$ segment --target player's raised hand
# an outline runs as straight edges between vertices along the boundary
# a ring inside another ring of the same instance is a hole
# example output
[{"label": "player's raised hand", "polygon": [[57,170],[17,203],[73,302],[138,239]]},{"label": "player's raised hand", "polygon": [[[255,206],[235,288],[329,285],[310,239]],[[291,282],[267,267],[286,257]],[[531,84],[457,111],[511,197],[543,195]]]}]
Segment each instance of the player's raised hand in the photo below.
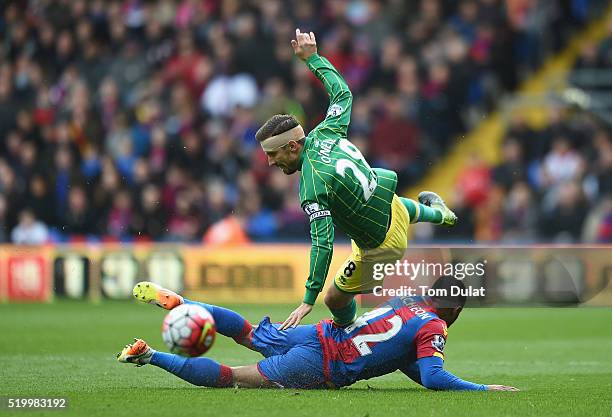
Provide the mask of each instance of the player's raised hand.
[{"label": "player's raised hand", "polygon": [[309,314],[312,310],[313,306],[305,303],[302,303],[298,308],[293,311],[290,315],[282,324],[279,328],[279,330],[283,330],[288,328],[297,326],[301,322],[302,318]]},{"label": "player's raised hand", "polygon": [[304,61],[306,61],[309,57],[317,52],[317,48],[315,36],[313,32],[306,33],[302,33],[299,29],[296,29],[296,39],[291,40],[291,44],[294,50],[295,55]]},{"label": "player's raised hand", "polygon": [[487,390],[492,391],[520,391],[519,389],[514,387],[502,385],[487,385]]}]

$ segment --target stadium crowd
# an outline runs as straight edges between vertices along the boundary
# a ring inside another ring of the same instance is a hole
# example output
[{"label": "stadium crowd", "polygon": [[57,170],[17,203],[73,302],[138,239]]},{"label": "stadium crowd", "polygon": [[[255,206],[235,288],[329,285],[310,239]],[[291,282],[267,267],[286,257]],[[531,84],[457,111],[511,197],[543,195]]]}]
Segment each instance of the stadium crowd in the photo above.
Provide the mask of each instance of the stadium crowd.
[{"label": "stadium crowd", "polygon": [[[350,137],[373,164],[397,170],[402,188],[418,180],[475,118],[480,119],[502,92],[514,89],[521,76],[539,65],[548,52],[559,49],[567,40],[572,29],[583,25],[592,14],[591,5],[600,1],[478,0],[332,0],[328,1],[220,0],[35,0],[6,2],[1,5],[0,116],[0,242],[37,243],[48,241],[111,240],[219,241],[234,226],[242,233],[242,239],[302,239],[309,231],[298,201],[296,179],[269,167],[253,136],[260,123],[274,113],[293,113],[310,130],[324,115],[327,99],[320,83],[293,57],[289,42],[296,26],[316,32],[321,51],[345,77],[355,95]],[[476,155],[471,175],[504,190],[498,199],[477,197],[465,200],[465,226],[456,233],[469,239],[496,239],[513,233],[521,238],[554,238],[558,231],[568,229],[571,236],[578,239],[583,217],[595,198],[588,180],[611,168],[603,148],[610,138],[602,131],[588,144],[552,124],[546,136],[552,145],[535,151],[525,138],[533,133],[518,122],[504,146],[505,163],[492,169],[480,166]],[[503,217],[485,215],[491,222],[504,218],[503,224],[480,231],[482,206],[505,213]],[[530,203],[537,193],[550,224],[531,212],[540,207]],[[565,168],[558,172],[558,157],[575,168],[570,179]],[[610,185],[608,180],[596,178],[599,196]],[[539,230],[542,236],[528,235]]]},{"label": "stadium crowd", "polygon": [[488,166],[475,154],[459,178],[454,208],[462,220],[453,230],[436,230],[438,238],[466,241],[489,241],[511,243],[549,242],[562,243],[588,242],[595,243],[612,242],[612,138],[610,128],[587,113],[575,112],[568,108],[557,108],[550,111],[548,126],[542,130],[534,130],[519,116],[512,121],[502,145],[502,160],[498,165]]},{"label": "stadium crowd", "polygon": [[[459,215],[464,220],[457,229],[441,232],[442,237],[462,240],[469,239],[523,243],[535,241],[607,243],[612,242],[612,127],[609,120],[595,112],[584,111],[578,106],[567,106],[560,102],[551,107],[545,129],[535,130],[519,115],[511,121],[501,148],[502,162],[496,166],[488,166],[475,156],[460,177],[457,189],[462,191],[457,197]],[[612,68],[612,20],[607,23],[607,36],[599,43],[585,42],[574,65],[575,70],[598,70]],[[610,84],[587,88],[587,93],[609,91]]]}]

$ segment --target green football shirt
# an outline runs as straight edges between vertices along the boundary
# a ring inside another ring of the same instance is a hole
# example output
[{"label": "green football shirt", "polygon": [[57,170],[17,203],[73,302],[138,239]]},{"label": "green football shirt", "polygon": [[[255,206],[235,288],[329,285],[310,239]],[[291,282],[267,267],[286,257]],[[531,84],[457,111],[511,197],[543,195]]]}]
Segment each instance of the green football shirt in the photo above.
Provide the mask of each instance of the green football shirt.
[{"label": "green football shirt", "polygon": [[348,86],[343,78],[327,59],[314,53],[306,62],[307,66],[323,83],[330,97],[330,103],[325,119],[306,138],[301,156],[300,183],[299,193],[301,206],[309,217],[312,245],[310,257],[310,271],[306,286],[305,303],[313,304],[324,285],[333,253],[334,227],[338,227],[352,239],[362,249],[375,248],[383,242],[390,222],[391,204],[397,185],[397,176],[394,172],[370,167],[357,147],[347,140],[347,132],[351,113],[352,95]]}]

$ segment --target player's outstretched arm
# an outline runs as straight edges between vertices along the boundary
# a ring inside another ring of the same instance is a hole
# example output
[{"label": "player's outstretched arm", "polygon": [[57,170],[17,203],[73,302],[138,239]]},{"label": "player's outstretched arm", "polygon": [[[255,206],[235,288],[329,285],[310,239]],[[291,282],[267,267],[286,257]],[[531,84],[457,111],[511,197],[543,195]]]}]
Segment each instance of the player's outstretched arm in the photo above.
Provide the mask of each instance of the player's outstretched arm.
[{"label": "player's outstretched arm", "polygon": [[328,138],[333,137],[337,137],[346,138],[350,121],[350,117],[352,104],[352,94],[348,85],[342,76],[330,62],[325,58],[317,54],[317,46],[315,36],[313,32],[303,33],[298,29],[296,29],[296,39],[291,41],[295,55],[305,62],[314,75],[321,80],[324,85],[329,96],[330,101],[325,120],[318,125],[312,132],[318,132],[323,136]]},{"label": "player's outstretched arm", "polygon": [[[311,215],[310,223],[311,239],[312,242],[310,256],[310,272],[305,286],[306,292],[302,304],[290,314],[280,327],[281,330],[297,326],[305,316],[309,314],[319,294],[323,289],[333,254],[334,228],[331,216],[328,214],[315,218]],[[314,212],[320,214],[330,213],[324,206],[320,206],[316,203],[308,205],[312,207],[316,206],[322,210]]]},{"label": "player's outstretched arm", "polygon": [[486,385],[488,391],[520,391],[518,388],[510,386],[500,385]]},{"label": "player's outstretched arm", "polygon": [[464,390],[477,391],[494,390],[519,391],[516,388],[499,385],[488,385],[478,384],[463,380],[444,369],[444,348],[446,344],[447,332],[447,327],[445,322],[438,318],[428,322],[420,328],[415,337],[416,350],[417,356],[416,366],[413,365],[401,370],[412,379],[429,389],[436,390]]},{"label": "player's outstretched arm", "polygon": [[298,325],[303,318],[310,312],[319,294],[323,289],[333,254],[334,227],[331,215],[327,185],[320,180],[308,158],[305,158],[302,168],[302,181],[300,185],[300,199],[303,209],[309,217],[311,242],[309,275],[305,286],[306,290],[302,304],[295,310],[291,314],[280,327],[281,330]]},{"label": "player's outstretched arm", "polygon": [[488,385],[478,384],[463,380],[447,371],[443,367],[443,359],[435,356],[420,358],[417,362],[421,384],[428,389],[437,390],[458,390],[481,391],[491,390],[492,391],[518,391],[518,388],[501,385]]}]

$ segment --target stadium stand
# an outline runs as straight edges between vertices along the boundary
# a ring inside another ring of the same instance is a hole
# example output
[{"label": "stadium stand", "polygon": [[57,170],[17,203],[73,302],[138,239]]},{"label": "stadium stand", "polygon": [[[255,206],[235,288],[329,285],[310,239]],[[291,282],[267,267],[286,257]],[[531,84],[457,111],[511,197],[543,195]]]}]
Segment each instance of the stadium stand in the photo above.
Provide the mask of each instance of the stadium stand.
[{"label": "stadium stand", "polygon": [[[596,15],[602,2],[598,1],[387,0],[306,2],[214,0],[100,1],[41,0],[32,8],[27,1],[6,2],[1,6],[0,33],[3,40],[0,79],[0,240],[27,243],[46,241],[175,241],[212,243],[225,225],[236,231],[237,241],[302,239],[307,233],[306,220],[298,204],[296,179],[268,168],[253,136],[260,123],[275,112],[291,112],[311,129],[324,115],[327,98],[315,79],[293,59],[289,43],[294,26],[316,31],[323,52],[345,76],[356,96],[350,136],[374,165],[398,170],[401,187],[416,183],[460,137],[497,104],[497,97],[510,91]],[[596,120],[574,136],[570,128],[579,116],[560,114],[559,121],[544,132],[533,132],[518,122],[504,143],[504,163],[489,168],[475,154],[464,176],[472,194],[459,209],[465,220],[452,239],[494,240],[569,239],[603,240],[610,238],[609,213],[602,196],[609,187],[609,132]],[[543,136],[542,147],[531,149],[526,136]],[[554,172],[560,157],[575,170]],[[577,66],[590,66],[587,50]],[[600,48],[609,59],[610,39]],[[585,142],[586,132],[597,132],[596,139]],[[595,212],[607,220],[589,222]],[[585,232],[585,224],[598,223]]]},{"label": "stadium stand", "polygon": [[[603,22],[604,34],[597,43],[589,36],[581,41],[568,71],[564,73],[561,88],[553,86],[559,83],[553,75],[543,93],[517,96],[516,101],[507,111],[508,125],[502,137],[499,162],[491,164],[472,155],[472,163],[460,172],[455,199],[459,210],[467,221],[459,229],[445,232],[437,236],[449,239],[487,241],[510,243],[550,242],[559,243],[606,243],[612,241],[612,189],[610,183],[612,176],[612,105],[610,69],[610,47],[612,36],[612,13],[608,13],[608,20]],[[541,114],[529,119],[525,114],[535,110]],[[532,106],[526,112],[522,105]]]}]

